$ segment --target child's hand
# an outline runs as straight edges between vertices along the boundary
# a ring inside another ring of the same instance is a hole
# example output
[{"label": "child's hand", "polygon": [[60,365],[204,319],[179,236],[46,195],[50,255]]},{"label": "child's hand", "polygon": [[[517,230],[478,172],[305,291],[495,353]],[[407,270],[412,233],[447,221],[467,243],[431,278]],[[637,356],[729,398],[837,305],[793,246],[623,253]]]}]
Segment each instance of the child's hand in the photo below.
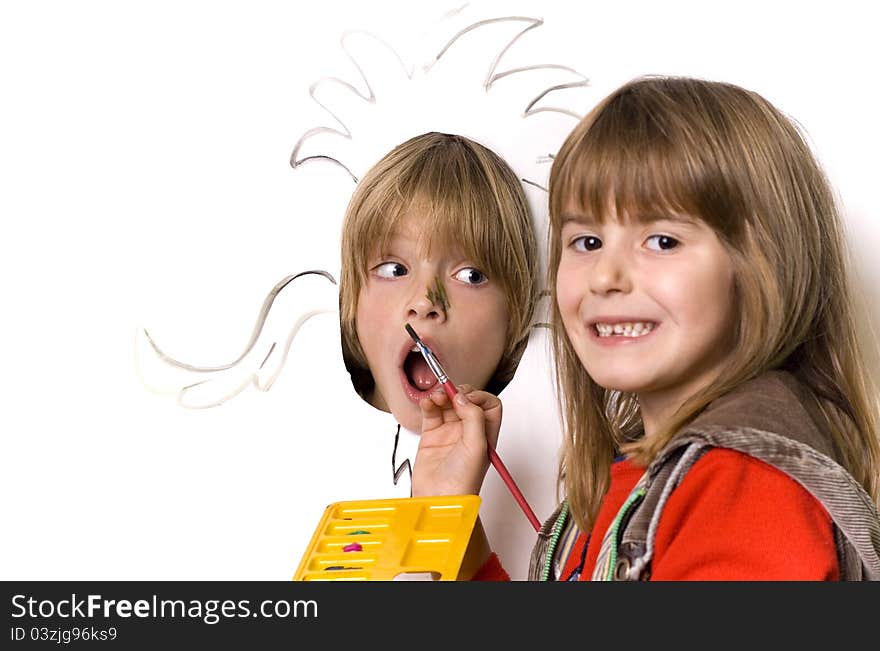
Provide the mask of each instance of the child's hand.
[{"label": "child's hand", "polygon": [[452,402],[441,389],[421,401],[422,419],[422,430],[418,453],[413,471],[412,496],[478,494],[489,465],[487,444],[495,448],[501,423],[502,403],[495,395],[482,391],[474,391],[468,384],[458,387],[459,393]]}]

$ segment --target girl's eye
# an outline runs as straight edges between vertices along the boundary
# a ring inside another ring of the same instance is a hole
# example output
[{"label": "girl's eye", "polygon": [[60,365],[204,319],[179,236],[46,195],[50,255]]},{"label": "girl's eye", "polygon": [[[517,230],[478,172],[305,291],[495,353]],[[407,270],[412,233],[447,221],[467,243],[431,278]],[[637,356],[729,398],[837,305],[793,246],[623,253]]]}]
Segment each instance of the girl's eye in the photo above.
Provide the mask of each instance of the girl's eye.
[{"label": "girl's eye", "polygon": [[408,271],[405,266],[397,262],[384,262],[374,268],[374,273],[381,278],[391,279],[407,275]]},{"label": "girl's eye", "polygon": [[581,236],[576,238],[571,242],[570,246],[576,250],[583,251],[593,251],[601,248],[602,244],[601,240],[597,237],[593,236]]},{"label": "girl's eye", "polygon": [[679,241],[670,236],[662,235],[652,235],[645,241],[649,243],[654,242],[653,246],[649,244],[648,248],[652,250],[663,251],[673,249],[679,245]]},{"label": "girl's eye", "polygon": [[466,267],[455,273],[453,277],[462,282],[472,285],[481,285],[488,281],[488,277],[478,269],[470,267]]}]

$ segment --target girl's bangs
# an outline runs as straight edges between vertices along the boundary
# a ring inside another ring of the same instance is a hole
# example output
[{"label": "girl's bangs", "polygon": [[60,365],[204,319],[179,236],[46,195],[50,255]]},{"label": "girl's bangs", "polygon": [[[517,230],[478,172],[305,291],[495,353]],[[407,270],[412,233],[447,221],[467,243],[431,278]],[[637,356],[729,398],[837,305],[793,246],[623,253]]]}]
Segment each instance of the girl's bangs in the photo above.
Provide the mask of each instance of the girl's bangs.
[{"label": "girl's bangs", "polygon": [[623,131],[598,119],[566,153],[564,159],[557,161],[563,171],[559,178],[553,199],[552,212],[558,226],[561,215],[571,213],[602,223],[610,216],[623,220],[651,221],[671,215],[688,215],[709,221],[699,206],[700,186],[707,175],[707,170],[697,168],[694,159],[684,150],[649,134]]},{"label": "girl's bangs", "polygon": [[[551,199],[551,213],[558,228],[562,214],[574,211],[601,223],[609,215],[649,222],[667,215],[690,216],[704,221],[717,232],[733,240],[750,214],[744,199],[744,184],[749,182],[736,172],[739,165],[723,152],[740,148],[735,121],[720,122],[718,99],[693,96],[690,91],[673,94],[668,89],[637,85],[620,92],[598,107],[566,144],[554,166],[559,168]],[[733,158],[747,156],[749,152],[739,151]]]}]

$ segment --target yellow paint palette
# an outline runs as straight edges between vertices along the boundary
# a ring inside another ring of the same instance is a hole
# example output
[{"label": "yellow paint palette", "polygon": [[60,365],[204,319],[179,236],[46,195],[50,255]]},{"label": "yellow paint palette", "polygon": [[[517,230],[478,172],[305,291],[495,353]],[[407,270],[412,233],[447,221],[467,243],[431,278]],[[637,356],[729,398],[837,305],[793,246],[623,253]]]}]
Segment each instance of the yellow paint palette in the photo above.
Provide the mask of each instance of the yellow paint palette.
[{"label": "yellow paint palette", "polygon": [[477,518],[481,499],[476,495],[348,501],[333,503],[327,507],[293,578],[298,581],[335,580],[375,581],[408,580],[456,580],[463,566],[467,549]]}]

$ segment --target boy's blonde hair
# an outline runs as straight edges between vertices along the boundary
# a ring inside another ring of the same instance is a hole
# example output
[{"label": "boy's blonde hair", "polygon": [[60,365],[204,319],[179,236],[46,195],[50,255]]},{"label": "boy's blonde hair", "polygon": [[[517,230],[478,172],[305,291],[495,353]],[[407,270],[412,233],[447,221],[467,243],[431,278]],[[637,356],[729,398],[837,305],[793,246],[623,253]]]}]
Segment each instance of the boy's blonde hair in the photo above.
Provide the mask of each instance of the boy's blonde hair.
[{"label": "boy's blonde hair", "polygon": [[[609,482],[610,461],[619,450],[646,464],[708,404],[739,385],[771,369],[789,370],[808,388],[824,420],[841,463],[876,501],[880,479],[880,445],[877,438],[878,410],[876,390],[860,359],[843,231],[830,187],[807,143],[793,123],[760,95],[730,84],[683,78],[645,77],[626,84],[601,102],[571,133],[555,159],[550,182],[550,286],[553,293],[553,340],[566,434],[560,475],[575,517],[584,531],[590,529]],[[556,299],[556,275],[561,253],[561,214],[572,206],[601,220],[612,206],[618,214],[641,219],[669,212],[700,217],[715,231],[731,257],[735,272],[734,347],[729,364],[709,387],[686,402],[657,436],[637,439],[641,421],[636,396],[606,390],[591,380],[576,355],[563,326]]]},{"label": "boy's blonde hair", "polygon": [[497,326],[506,330],[507,345],[495,373],[486,389],[497,394],[511,379],[526,345],[538,295],[537,245],[527,201],[520,181],[506,163],[489,149],[462,136],[431,132],[414,137],[397,146],[372,167],[360,182],[348,205],[342,230],[340,294],[340,314],[343,356],[356,389],[365,399],[374,388],[374,381],[358,339],[356,317],[359,294],[366,281],[370,259],[386,249],[402,217],[415,214],[424,220],[420,244],[427,253],[435,246],[459,251],[503,289],[507,300],[509,322]]}]

